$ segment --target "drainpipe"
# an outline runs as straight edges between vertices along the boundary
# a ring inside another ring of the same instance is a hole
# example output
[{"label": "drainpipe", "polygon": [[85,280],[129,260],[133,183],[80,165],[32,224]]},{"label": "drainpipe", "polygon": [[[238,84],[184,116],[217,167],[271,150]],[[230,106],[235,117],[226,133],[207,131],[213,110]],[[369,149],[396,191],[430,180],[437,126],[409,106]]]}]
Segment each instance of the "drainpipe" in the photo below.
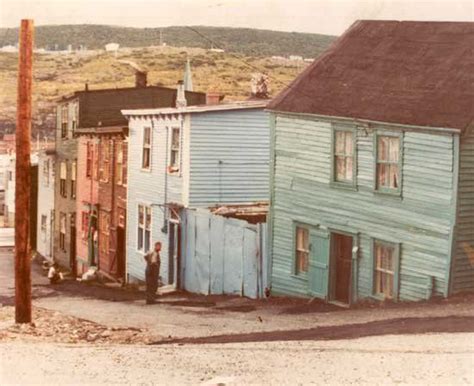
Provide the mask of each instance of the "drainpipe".
[{"label": "drainpipe", "polygon": [[[111,164],[112,168],[111,179],[111,208],[110,219],[109,238],[110,236],[110,230],[113,229],[114,231],[114,260],[118,266],[117,257],[117,241],[116,236],[117,238],[116,228],[114,220],[115,216],[115,203],[116,199],[115,194],[115,177],[116,155],[115,151],[116,147],[116,138],[112,136],[111,157]],[[109,240],[109,247],[108,254],[110,259],[110,237]],[[109,264],[109,270],[112,271],[112,266],[113,265]],[[123,158],[122,160],[122,166],[123,164]]]},{"label": "drainpipe", "polygon": [[168,164],[168,150],[169,132],[169,128],[170,127],[166,126],[166,132],[165,149],[164,182],[164,198],[163,215],[164,213],[163,220],[163,226],[161,230],[165,235],[168,231],[167,213],[168,189],[168,170],[167,172]]}]

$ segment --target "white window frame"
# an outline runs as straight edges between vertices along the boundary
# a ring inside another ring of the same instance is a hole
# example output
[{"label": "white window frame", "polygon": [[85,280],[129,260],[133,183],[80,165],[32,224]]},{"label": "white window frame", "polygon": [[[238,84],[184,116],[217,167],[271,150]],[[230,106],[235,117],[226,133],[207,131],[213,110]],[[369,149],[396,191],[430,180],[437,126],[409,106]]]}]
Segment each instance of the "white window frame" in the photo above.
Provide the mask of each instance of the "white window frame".
[{"label": "white window frame", "polygon": [[[180,126],[171,126],[169,129],[169,138],[168,161],[168,173],[173,174],[180,174],[181,170],[182,143],[182,130]],[[173,133],[177,130],[178,132],[178,144],[177,148],[173,147]],[[174,164],[171,164],[171,161],[173,152],[177,153],[176,159]]]},{"label": "white window frame", "polygon": [[[149,252],[145,247],[147,243],[146,242],[146,232],[149,231],[149,236],[148,249],[152,248],[151,247],[152,236],[153,222],[153,213],[152,206],[144,203],[139,203],[137,206],[137,232],[136,239],[137,243],[136,248],[138,252],[145,254]],[[146,224],[146,220],[147,210],[149,210],[150,216],[149,228],[147,230]],[[143,208],[143,224],[140,223],[140,209]],[[139,240],[140,230],[142,233],[142,247],[139,246]]]},{"label": "white window frame", "polygon": [[[151,171],[152,161],[152,157],[153,135],[153,126],[151,125],[149,126],[145,126],[143,129],[142,137],[141,158],[141,170],[144,171]],[[148,161],[148,165],[149,166],[145,167],[144,166],[145,149],[149,149]],[[145,133],[147,129],[149,130],[150,134],[149,144],[145,144]]]}]

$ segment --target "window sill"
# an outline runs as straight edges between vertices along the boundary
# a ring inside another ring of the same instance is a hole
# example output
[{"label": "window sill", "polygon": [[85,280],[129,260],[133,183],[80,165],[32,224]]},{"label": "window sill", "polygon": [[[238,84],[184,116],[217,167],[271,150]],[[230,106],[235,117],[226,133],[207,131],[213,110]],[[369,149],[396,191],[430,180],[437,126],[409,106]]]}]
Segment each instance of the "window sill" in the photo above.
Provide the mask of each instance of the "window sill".
[{"label": "window sill", "polygon": [[140,168],[140,171],[143,172],[147,173],[151,173],[151,168]]},{"label": "window sill", "polygon": [[332,188],[344,190],[353,191],[358,191],[358,189],[356,185],[351,183],[345,183],[333,181],[330,182],[330,187]]},{"label": "window sill", "polygon": [[394,199],[402,200],[402,196],[400,191],[395,192],[390,191],[378,190],[376,189],[372,191],[375,195],[383,197],[390,197]]},{"label": "window sill", "polygon": [[300,274],[292,273],[290,276],[294,279],[295,279],[306,282],[308,281],[308,275],[306,274]]}]

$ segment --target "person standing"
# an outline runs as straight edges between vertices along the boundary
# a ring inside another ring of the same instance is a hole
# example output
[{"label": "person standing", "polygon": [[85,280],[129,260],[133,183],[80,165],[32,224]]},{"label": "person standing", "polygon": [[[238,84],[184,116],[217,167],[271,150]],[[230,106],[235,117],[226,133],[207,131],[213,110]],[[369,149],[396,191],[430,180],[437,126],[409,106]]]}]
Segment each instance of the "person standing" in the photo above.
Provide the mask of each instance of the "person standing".
[{"label": "person standing", "polygon": [[161,242],[156,242],[154,246],[154,250],[146,254],[144,257],[146,261],[146,269],[145,273],[146,285],[146,304],[151,304],[155,303],[155,299],[156,293],[158,286],[158,281],[161,261],[160,260]]}]

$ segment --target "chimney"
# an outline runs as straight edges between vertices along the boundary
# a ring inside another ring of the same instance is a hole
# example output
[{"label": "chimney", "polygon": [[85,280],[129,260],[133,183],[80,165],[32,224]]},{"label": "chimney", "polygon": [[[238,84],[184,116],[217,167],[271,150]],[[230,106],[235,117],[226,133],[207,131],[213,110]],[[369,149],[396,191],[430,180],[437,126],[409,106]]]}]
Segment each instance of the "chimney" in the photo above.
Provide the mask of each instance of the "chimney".
[{"label": "chimney", "polygon": [[147,86],[147,72],[145,71],[138,71],[138,69],[135,73],[135,87],[139,88],[143,88]]},{"label": "chimney", "polygon": [[85,83],[85,90],[86,92],[89,91],[89,87],[88,83]]},{"label": "chimney", "polygon": [[208,92],[206,95],[206,105],[218,105],[222,99],[222,95],[216,92]]},{"label": "chimney", "polygon": [[184,84],[183,80],[179,80],[177,84],[177,92],[176,103],[176,107],[185,107],[187,106],[187,102],[186,100]]},{"label": "chimney", "polygon": [[260,73],[257,73],[252,75],[251,84],[251,95],[249,99],[268,99],[269,97],[268,82],[268,76],[265,75]]}]

